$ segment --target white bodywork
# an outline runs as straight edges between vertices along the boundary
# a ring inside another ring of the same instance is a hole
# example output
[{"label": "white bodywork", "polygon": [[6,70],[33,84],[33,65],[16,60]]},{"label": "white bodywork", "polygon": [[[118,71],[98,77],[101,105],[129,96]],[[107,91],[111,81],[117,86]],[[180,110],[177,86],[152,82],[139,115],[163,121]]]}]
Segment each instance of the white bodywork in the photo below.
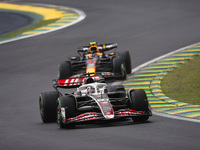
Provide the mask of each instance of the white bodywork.
[{"label": "white bodywork", "polygon": [[82,95],[82,96],[86,96],[86,95],[92,98],[98,105],[102,113],[105,118],[106,119],[110,119],[114,118],[114,113],[113,109],[106,92],[107,90],[107,85],[104,83],[91,83],[89,84],[83,85],[78,88],[77,87],[77,91],[80,91]]}]

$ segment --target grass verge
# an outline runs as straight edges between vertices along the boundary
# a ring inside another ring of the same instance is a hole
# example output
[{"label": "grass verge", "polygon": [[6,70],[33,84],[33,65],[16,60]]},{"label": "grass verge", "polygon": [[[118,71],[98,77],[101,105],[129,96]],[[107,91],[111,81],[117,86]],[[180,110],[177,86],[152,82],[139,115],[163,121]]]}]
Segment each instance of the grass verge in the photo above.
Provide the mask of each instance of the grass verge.
[{"label": "grass verge", "polygon": [[23,33],[24,32],[30,31],[35,29],[38,28],[45,26],[58,20],[60,19],[52,19],[50,20],[42,20],[38,23],[34,25],[32,25],[28,27],[15,31],[12,32],[2,36],[0,36],[0,39],[9,38],[11,38],[19,35]]},{"label": "grass verge", "polygon": [[200,56],[196,56],[198,57],[195,57],[191,60],[179,66],[171,72],[170,72],[165,76],[161,82],[161,87],[164,94],[172,99],[187,103],[196,105],[200,105]]}]

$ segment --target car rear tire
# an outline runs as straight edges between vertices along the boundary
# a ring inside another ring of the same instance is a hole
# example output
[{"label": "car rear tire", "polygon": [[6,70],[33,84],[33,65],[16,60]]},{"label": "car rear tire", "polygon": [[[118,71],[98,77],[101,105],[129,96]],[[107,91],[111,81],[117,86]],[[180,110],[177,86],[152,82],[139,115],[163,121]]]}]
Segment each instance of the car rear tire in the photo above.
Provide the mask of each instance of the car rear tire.
[{"label": "car rear tire", "polygon": [[56,122],[57,117],[56,112],[56,106],[57,98],[59,97],[59,93],[56,91],[50,91],[48,92],[44,92],[40,94],[39,101],[40,112],[41,118],[44,124],[45,123],[52,122]]},{"label": "car rear tire", "polygon": [[75,98],[72,96],[65,96],[58,98],[57,105],[57,122],[61,129],[62,128],[71,127],[75,127],[75,124],[73,123],[67,124],[63,123],[62,117],[61,114],[61,108],[65,108],[65,115],[66,119],[65,117],[66,120],[70,118],[72,118],[76,116],[76,105]]},{"label": "car rear tire", "polygon": [[121,53],[123,58],[124,58],[126,70],[127,75],[128,74],[130,74],[132,70],[132,66],[131,59],[129,51],[125,51]]},{"label": "car rear tire", "polygon": [[114,57],[112,61],[113,63],[113,72],[118,74],[122,74],[122,79],[126,79],[126,71],[123,57],[119,56],[115,56],[117,57]]},{"label": "car rear tire", "polygon": [[72,72],[71,63],[68,61],[64,62],[59,64],[58,79],[64,79],[69,78],[72,74]]},{"label": "car rear tire", "polygon": [[[141,111],[148,112],[149,110],[149,104],[145,91],[142,89],[138,89],[130,91],[130,108],[137,111]],[[148,120],[149,116],[135,116],[131,118],[135,121],[133,122],[140,122]]]},{"label": "car rear tire", "polygon": [[122,56],[125,62],[126,73],[129,74],[132,72],[132,66],[131,59],[129,51],[126,51],[122,52],[117,52],[116,55],[118,56]]}]

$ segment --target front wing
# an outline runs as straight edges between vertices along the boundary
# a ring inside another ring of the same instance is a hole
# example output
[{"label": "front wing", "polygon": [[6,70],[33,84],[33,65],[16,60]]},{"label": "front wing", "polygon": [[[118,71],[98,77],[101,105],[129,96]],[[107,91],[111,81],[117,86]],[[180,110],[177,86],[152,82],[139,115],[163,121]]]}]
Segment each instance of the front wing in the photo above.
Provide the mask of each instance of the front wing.
[{"label": "front wing", "polygon": [[[81,114],[75,117],[70,118],[66,119],[65,116],[66,115],[62,115],[62,120],[64,124],[75,123],[88,121],[97,120],[111,120],[111,119],[107,119],[99,112],[87,112],[82,114]],[[119,110],[114,112],[114,118],[112,118],[112,119],[116,119],[124,117],[126,118],[130,117],[139,116],[152,116],[152,115],[151,111],[147,112],[142,111],[138,111],[130,109],[121,109]],[[63,112],[62,114],[64,113],[64,109],[63,107]]]}]

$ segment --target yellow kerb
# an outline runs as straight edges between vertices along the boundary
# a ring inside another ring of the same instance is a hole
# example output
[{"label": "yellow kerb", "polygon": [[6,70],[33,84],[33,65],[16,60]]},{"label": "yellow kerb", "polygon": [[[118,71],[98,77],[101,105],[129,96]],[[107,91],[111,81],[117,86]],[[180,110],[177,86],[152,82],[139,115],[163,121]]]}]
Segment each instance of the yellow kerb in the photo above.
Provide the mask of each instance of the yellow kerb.
[{"label": "yellow kerb", "polygon": [[34,13],[42,15],[44,17],[43,20],[45,20],[58,19],[62,17],[62,14],[54,9],[50,8],[46,8],[27,5],[22,5],[12,4],[4,3],[0,3],[0,9],[6,9],[13,10],[22,11]]}]

